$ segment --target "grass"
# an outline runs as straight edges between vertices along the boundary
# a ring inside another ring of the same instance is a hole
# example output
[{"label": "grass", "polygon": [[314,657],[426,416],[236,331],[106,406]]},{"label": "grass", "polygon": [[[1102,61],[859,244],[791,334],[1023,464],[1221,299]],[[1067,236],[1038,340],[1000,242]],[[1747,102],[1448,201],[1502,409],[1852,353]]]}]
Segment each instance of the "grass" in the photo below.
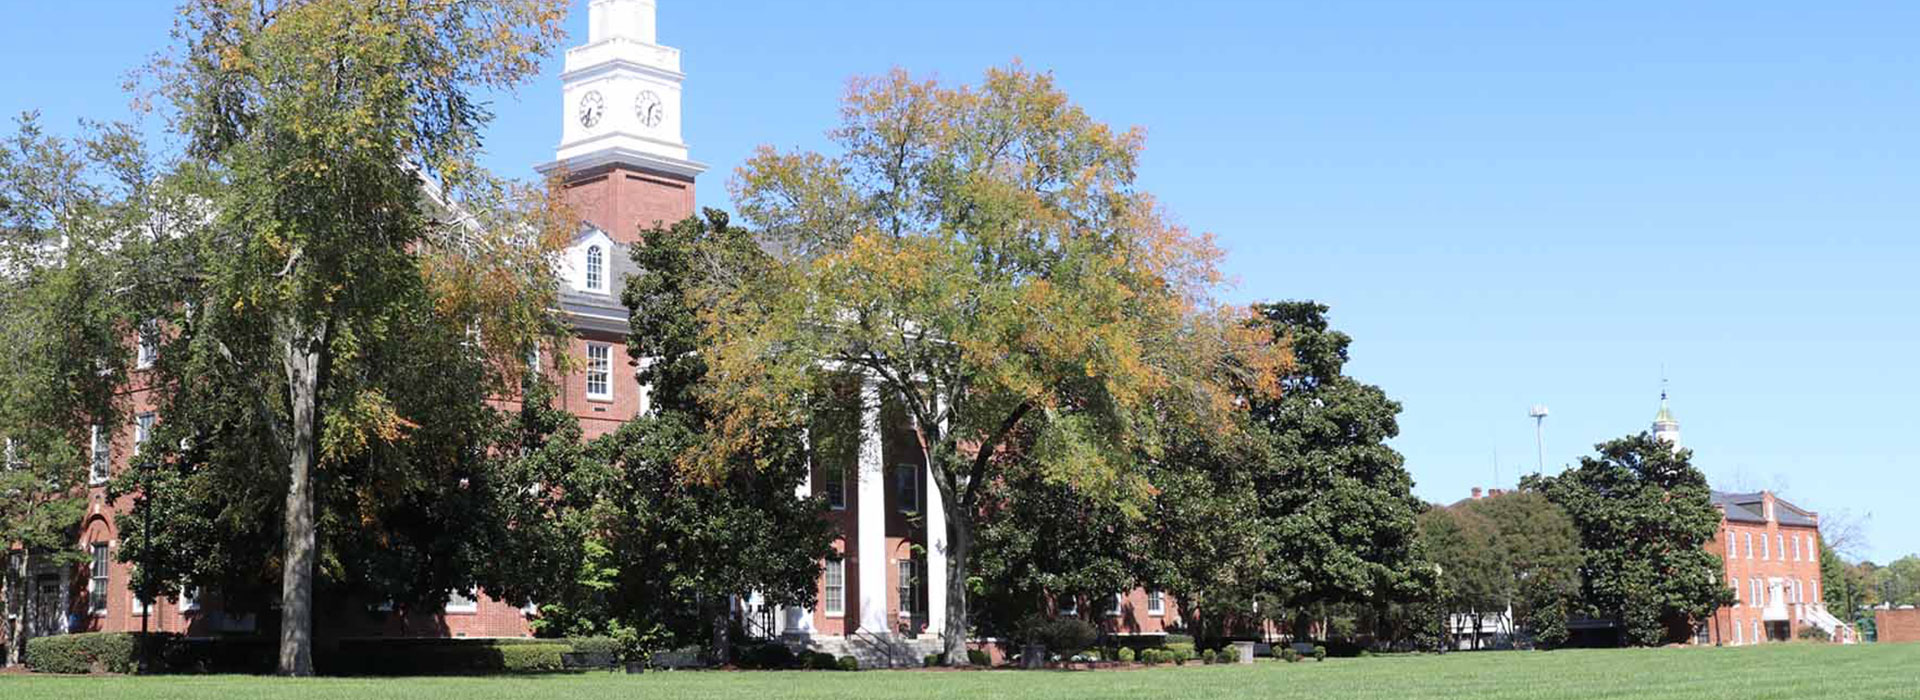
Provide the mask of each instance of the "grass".
[{"label": "grass", "polygon": [[1419,700],[1429,698],[1524,698],[1528,699],[1667,698],[1695,700],[1833,697],[1855,699],[1920,697],[1920,645],[1837,646],[1789,644],[1747,648],[1455,653],[1443,656],[1395,656],[1289,664],[1265,660],[1252,666],[1186,666],[1127,671],[859,672],[672,672],[631,676],[602,673],[493,678],[291,679],[233,676],[115,677],[55,677],[0,674],[0,698],[133,700],[220,697],[247,698],[461,700],[563,698],[672,700],[702,698],[830,698],[834,700],[948,698],[1254,698],[1332,700]]}]

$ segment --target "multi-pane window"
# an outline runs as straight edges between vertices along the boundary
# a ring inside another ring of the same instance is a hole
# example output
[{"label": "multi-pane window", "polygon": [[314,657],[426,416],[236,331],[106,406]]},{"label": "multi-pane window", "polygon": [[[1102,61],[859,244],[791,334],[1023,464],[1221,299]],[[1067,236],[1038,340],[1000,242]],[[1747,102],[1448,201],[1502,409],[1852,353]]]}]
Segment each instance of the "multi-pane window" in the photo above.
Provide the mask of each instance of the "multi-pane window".
[{"label": "multi-pane window", "polygon": [[157,325],[151,321],[141,324],[138,333],[138,338],[136,360],[136,368],[145,369],[151,367],[157,359],[158,351],[158,332]]},{"label": "multi-pane window", "polygon": [[1750,578],[1750,603],[1759,606],[1765,606],[1765,601],[1762,592],[1759,579],[1757,578]]},{"label": "multi-pane window", "polygon": [[1729,573],[1728,580],[1728,584],[1734,594],[1734,598],[1733,607],[1739,607],[1743,601],[1741,588],[1733,577]]},{"label": "multi-pane window", "polygon": [[1754,556],[1753,539],[1751,533],[1741,533],[1744,535],[1745,553],[1745,558],[1752,559]]},{"label": "multi-pane window", "polygon": [[845,612],[845,559],[832,559],[825,562],[823,570],[823,582],[824,586],[823,599],[824,612],[829,616],[842,616]]},{"label": "multi-pane window", "polygon": [[105,482],[110,476],[110,435],[104,432],[99,425],[92,425],[91,430],[91,452],[90,475],[91,481],[96,484]]},{"label": "multi-pane window", "polygon": [[1733,642],[1736,645],[1742,645],[1746,642],[1744,641],[1743,626],[1736,620],[1733,626],[1734,637]]},{"label": "multi-pane window", "polygon": [[1780,560],[1785,561],[1787,556],[1784,535],[1776,533],[1775,538],[1776,549]]},{"label": "multi-pane window", "polygon": [[461,591],[454,591],[449,594],[444,610],[449,613],[473,613],[478,611],[478,602],[476,598]]},{"label": "multi-pane window", "polygon": [[91,556],[89,597],[90,610],[95,613],[104,613],[108,607],[109,573],[108,544],[103,543],[93,543],[90,547]]},{"label": "multi-pane window", "polygon": [[136,457],[141,453],[144,446],[151,437],[156,415],[152,413],[141,413],[136,416],[134,438],[133,453]]},{"label": "multi-pane window", "polygon": [[199,591],[197,587],[189,587],[183,589],[180,594],[179,604],[181,611],[197,611],[199,608]]},{"label": "multi-pane window", "polygon": [[1077,600],[1072,596],[1063,596],[1058,600],[1057,607],[1057,611],[1060,616],[1070,617],[1077,616]]},{"label": "multi-pane window", "polygon": [[846,485],[844,476],[846,471],[843,466],[837,463],[829,463],[822,469],[822,488],[826,496],[829,507],[834,510],[844,510],[846,506]]},{"label": "multi-pane window", "polygon": [[594,245],[587,248],[585,266],[585,285],[588,290],[600,291],[605,289],[604,260],[604,255],[600,246]]},{"label": "multi-pane window", "polygon": [[1164,615],[1165,607],[1164,594],[1162,591],[1154,590],[1147,593],[1147,607],[1149,616],[1159,616]]},{"label": "multi-pane window", "polygon": [[1753,630],[1752,635],[1753,642],[1757,644],[1765,641],[1765,636],[1762,630],[1761,622],[1755,619],[1752,623]]},{"label": "multi-pane window", "polygon": [[900,617],[910,617],[918,607],[916,599],[916,562],[910,558],[897,561],[897,592]]},{"label": "multi-pane window", "polygon": [[1760,560],[1765,561],[1770,559],[1770,548],[1769,544],[1770,540],[1766,537],[1766,533],[1761,533],[1759,540],[1761,545],[1760,550]]},{"label": "multi-pane window", "polygon": [[1108,599],[1108,604],[1104,614],[1110,617],[1117,617],[1122,615],[1123,603],[1122,594],[1117,593],[1112,595]]},{"label": "multi-pane window", "polygon": [[590,343],[587,346],[588,364],[586,378],[587,395],[590,399],[607,400],[612,399],[611,382],[611,348],[608,344]]},{"label": "multi-pane window", "polygon": [[893,470],[894,475],[895,499],[898,510],[903,513],[915,513],[919,512],[918,466],[911,464],[901,464],[895,466]]}]

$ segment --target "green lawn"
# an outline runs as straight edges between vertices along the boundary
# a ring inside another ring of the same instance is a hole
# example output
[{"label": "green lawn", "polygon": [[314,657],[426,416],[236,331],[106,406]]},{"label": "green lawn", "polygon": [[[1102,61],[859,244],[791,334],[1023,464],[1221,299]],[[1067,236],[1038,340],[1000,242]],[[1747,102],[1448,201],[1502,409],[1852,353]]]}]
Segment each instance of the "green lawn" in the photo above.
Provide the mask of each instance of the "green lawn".
[{"label": "green lawn", "polygon": [[1386,657],[1286,664],[1267,660],[1249,667],[1186,666],[1115,672],[698,672],[657,673],[640,676],[607,673],[497,678],[321,679],[299,680],[247,677],[46,677],[0,674],[0,699],[144,700],[150,698],[392,698],[408,700],[568,699],[790,698],[873,699],[956,698],[1159,698],[1182,697],[1418,700],[1424,698],[1676,698],[1695,699],[1920,698],[1920,645],[1823,646],[1794,644],[1754,648],[1460,653],[1443,656]]}]

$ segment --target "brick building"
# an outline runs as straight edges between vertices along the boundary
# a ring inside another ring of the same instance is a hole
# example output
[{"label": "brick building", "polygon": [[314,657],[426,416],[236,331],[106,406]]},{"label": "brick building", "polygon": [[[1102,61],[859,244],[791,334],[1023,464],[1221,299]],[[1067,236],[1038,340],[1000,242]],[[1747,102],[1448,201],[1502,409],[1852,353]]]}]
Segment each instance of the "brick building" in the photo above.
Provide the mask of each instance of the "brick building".
[{"label": "brick building", "polygon": [[[626,277],[635,272],[628,252],[644,229],[695,215],[695,182],[707,167],[691,159],[681,125],[683,81],[679,51],[657,42],[656,0],[590,0],[587,42],[566,52],[561,101],[562,135],[555,159],[535,169],[560,179],[586,224],[567,249],[559,271],[562,309],[572,328],[573,372],[553,378],[561,388],[560,402],[580,420],[586,439],[603,436],[647,409],[646,389],[637,383],[626,351],[627,311],[618,298]],[[767,610],[751,595],[738,606],[747,618],[772,620],[770,633],[834,652],[866,654],[876,642],[914,652],[934,649],[946,605],[945,514],[905,415],[880,397],[874,384],[853,378],[862,416],[857,453],[819,457],[802,492],[825,496],[842,537],[834,544],[841,557],[824,563],[817,609]],[[27,577],[42,605],[30,612],[30,636],[87,631],[129,631],[147,629],[199,636],[257,631],[261,623],[252,615],[224,615],[215,600],[158,601],[146,610],[128,589],[130,566],[114,560],[130,497],[108,503],[104,483],[139,450],[156,421],[143,361],[128,382],[126,396],[136,418],[129,426],[96,428],[90,506],[77,543],[91,563],[74,570],[39,567]],[[454,594],[442,611],[381,611],[346,624],[331,620],[327,633],[344,636],[525,637],[537,608],[519,609],[480,593],[477,600]],[[1086,615],[1117,634],[1161,635],[1179,616],[1172,597],[1138,589],[1106,601],[1086,601]],[[145,360],[152,349],[129,345]]]},{"label": "brick building", "polygon": [[[1803,627],[1824,629],[1835,642],[1855,642],[1854,630],[1827,613],[1822,598],[1818,515],[1778,498],[1772,492],[1734,493],[1714,491],[1709,498],[1722,515],[1719,529],[1706,548],[1724,558],[1723,580],[1737,595],[1734,603],[1717,611],[1695,630],[1695,644],[1743,645],[1795,640]],[[1663,391],[1660,406],[1652,427],[1655,437],[1680,449],[1680,426]]]}]

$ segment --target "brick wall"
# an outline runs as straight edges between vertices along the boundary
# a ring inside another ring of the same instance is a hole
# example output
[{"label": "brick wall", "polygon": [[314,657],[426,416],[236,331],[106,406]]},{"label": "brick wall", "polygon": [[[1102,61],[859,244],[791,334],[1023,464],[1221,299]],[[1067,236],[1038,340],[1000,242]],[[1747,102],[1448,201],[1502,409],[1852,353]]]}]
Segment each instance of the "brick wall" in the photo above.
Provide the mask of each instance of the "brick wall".
[{"label": "brick wall", "polygon": [[1901,610],[1880,610],[1876,612],[1876,621],[1877,641],[1885,643],[1907,643],[1920,642],[1920,609],[1903,609]]}]

